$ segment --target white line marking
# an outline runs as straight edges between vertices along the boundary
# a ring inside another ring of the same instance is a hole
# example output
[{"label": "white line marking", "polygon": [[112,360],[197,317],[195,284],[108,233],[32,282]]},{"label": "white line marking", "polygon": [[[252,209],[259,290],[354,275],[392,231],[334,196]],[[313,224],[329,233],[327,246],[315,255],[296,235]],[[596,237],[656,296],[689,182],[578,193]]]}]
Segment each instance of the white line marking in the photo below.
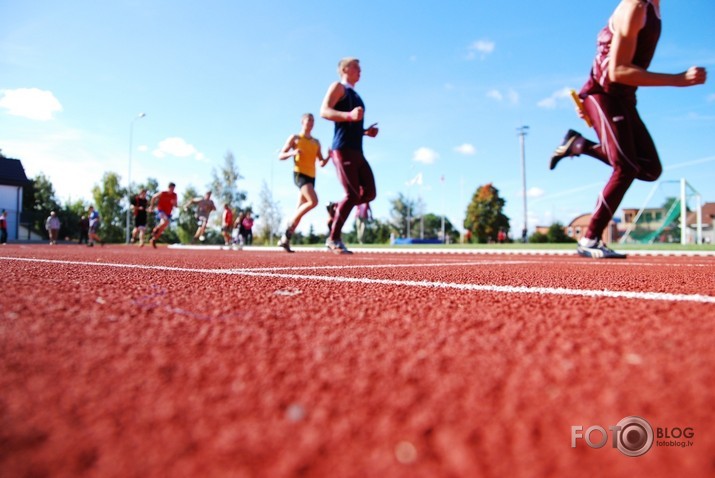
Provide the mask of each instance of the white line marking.
[{"label": "white line marking", "polygon": [[370,284],[461,290],[470,291],[510,293],[578,296],[600,298],[617,298],[636,299],[654,301],[665,301],[711,303],[715,304],[715,297],[696,294],[692,295],[686,294],[598,290],[592,290],[557,288],[489,285],[420,281],[409,281],[326,276],[321,276],[256,272],[245,270],[234,272],[238,275],[259,277],[282,278],[300,280],[309,280],[331,282]]},{"label": "white line marking", "polygon": [[459,283],[381,279],[291,274],[248,269],[203,269],[127,264],[121,264],[79,261],[67,261],[43,259],[0,257],[3,260],[71,265],[93,266],[178,272],[186,272],[221,275],[237,275],[255,277],[278,278],[296,280],[347,283],[370,284],[440,289],[519,294],[534,294],[591,297],[596,298],[618,298],[657,301],[711,303],[715,304],[715,297],[701,294],[678,294],[655,292],[641,292],[537,287],[513,286],[504,286],[489,284],[469,284]]},{"label": "white line marking", "polygon": [[[577,257],[575,243],[572,249],[505,249],[494,248],[474,249],[468,248],[460,249],[447,248],[443,246],[416,248],[409,246],[361,247],[350,247],[351,251],[362,254],[403,254],[426,255],[492,255],[565,256]],[[663,250],[624,250],[623,252],[630,256],[658,256],[715,257],[715,251],[711,250],[693,251]],[[199,246],[172,244],[166,248],[176,250],[222,250],[226,246]],[[286,253],[281,247],[255,246],[245,246],[242,252],[275,252]],[[297,246],[292,249],[298,252],[327,252],[325,246]],[[238,255],[241,251],[234,251]]]}]

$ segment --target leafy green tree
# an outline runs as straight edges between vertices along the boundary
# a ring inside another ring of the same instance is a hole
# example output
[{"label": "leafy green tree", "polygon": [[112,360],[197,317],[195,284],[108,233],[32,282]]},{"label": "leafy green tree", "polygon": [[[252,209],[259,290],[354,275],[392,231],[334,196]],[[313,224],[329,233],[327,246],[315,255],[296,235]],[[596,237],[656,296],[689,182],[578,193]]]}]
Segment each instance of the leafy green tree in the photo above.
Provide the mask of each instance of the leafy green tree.
[{"label": "leafy green tree", "polygon": [[499,230],[502,229],[508,234],[509,228],[509,219],[503,212],[506,201],[499,197],[499,192],[491,183],[478,187],[473,196],[472,200],[468,206],[464,225],[472,234],[475,242],[484,243],[491,241],[496,242]]},{"label": "leafy green tree", "polygon": [[548,243],[549,239],[547,235],[542,233],[543,232],[535,231],[530,237],[529,235],[528,242],[531,243]]},{"label": "leafy green tree", "polygon": [[69,202],[64,205],[60,214],[62,221],[62,228],[61,233],[63,238],[67,237],[73,240],[79,239],[80,228],[79,223],[82,216],[86,216],[88,204],[83,200],[77,200],[73,202]]},{"label": "leafy green tree", "polygon": [[[28,187],[25,187],[23,193],[23,208],[24,212],[21,222],[28,224],[31,229],[42,234],[46,234],[45,227],[45,222],[51,211],[56,211],[59,215],[61,208],[60,203],[57,197],[53,186],[49,178],[40,172],[35,178],[31,179],[32,184]],[[65,219],[60,217],[63,228],[65,224]],[[64,237],[64,233],[61,228],[59,237]]]},{"label": "leafy green tree", "polygon": [[546,235],[549,243],[572,243],[577,241],[567,235],[562,224],[558,222],[554,222],[549,228]]},{"label": "leafy green tree", "polygon": [[[442,216],[439,216],[432,213],[428,213],[423,216],[424,228],[424,235],[425,239],[434,239],[441,238],[442,232]],[[445,233],[450,239],[450,243],[458,242],[459,236],[459,232],[455,230],[449,219],[445,217],[444,219],[445,229]]]},{"label": "leafy green tree", "polygon": [[259,217],[255,228],[256,232],[255,236],[263,243],[272,243],[272,239],[280,234],[281,230],[281,225],[283,218],[280,209],[280,204],[273,197],[272,192],[264,179],[259,196],[259,204],[257,210]]},{"label": "leafy green tree", "polygon": [[123,242],[125,237],[126,215],[126,209],[123,203],[126,196],[126,189],[121,186],[120,176],[113,172],[106,172],[103,176],[101,185],[95,185],[92,190],[95,209],[99,212],[101,221],[99,234],[105,242]]},{"label": "leafy green tree", "polygon": [[189,185],[185,190],[182,197],[178,202],[178,223],[176,233],[181,243],[190,243],[198,227],[198,222],[193,209],[184,210],[182,206],[189,203],[191,200],[200,195],[193,186]]},{"label": "leafy green tree", "polygon": [[309,228],[308,234],[305,239],[307,244],[316,244],[320,242],[320,239],[318,235],[316,235],[314,226],[311,224]]},{"label": "leafy green tree", "polygon": [[390,221],[391,227],[402,237],[415,236],[415,231],[424,207],[423,202],[419,199],[415,200],[408,198],[401,193],[399,193],[397,198],[391,200]]},{"label": "leafy green tree", "polygon": [[218,210],[222,212],[224,204],[228,204],[233,209],[242,209],[242,204],[246,198],[246,193],[238,188],[238,182],[244,178],[240,173],[234,156],[232,152],[228,151],[224,157],[224,165],[218,173],[215,169],[212,172],[213,178],[210,187],[214,201]]},{"label": "leafy green tree", "polygon": [[[134,197],[140,190],[145,189],[147,190],[147,200],[149,201],[156,193],[160,191],[158,181],[154,178],[147,178],[146,181],[135,186],[135,189],[133,190],[132,197]],[[156,224],[155,214],[151,213],[147,213],[147,235],[149,235]]]}]

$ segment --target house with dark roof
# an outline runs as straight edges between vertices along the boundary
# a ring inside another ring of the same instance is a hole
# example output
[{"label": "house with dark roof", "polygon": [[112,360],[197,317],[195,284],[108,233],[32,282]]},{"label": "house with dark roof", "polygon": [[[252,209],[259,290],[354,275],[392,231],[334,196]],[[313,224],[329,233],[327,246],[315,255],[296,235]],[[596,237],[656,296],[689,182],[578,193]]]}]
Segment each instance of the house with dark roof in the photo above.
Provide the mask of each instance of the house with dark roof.
[{"label": "house with dark roof", "polygon": [[31,181],[27,177],[23,166],[20,160],[5,157],[0,150],[0,210],[5,210],[7,215],[7,224],[8,240],[17,240],[19,235],[20,217],[22,211],[23,193],[23,188],[30,185]]}]

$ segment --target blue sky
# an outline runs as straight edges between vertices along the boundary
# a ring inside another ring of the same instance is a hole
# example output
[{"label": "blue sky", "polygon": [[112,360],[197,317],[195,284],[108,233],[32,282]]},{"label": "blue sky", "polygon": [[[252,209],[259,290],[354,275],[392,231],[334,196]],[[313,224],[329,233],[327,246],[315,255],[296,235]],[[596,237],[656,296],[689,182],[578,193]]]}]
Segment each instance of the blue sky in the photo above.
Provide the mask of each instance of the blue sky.
[{"label": "blue sky", "polygon": [[[492,182],[507,202],[505,213],[511,218],[512,234],[518,235],[523,223],[520,146],[516,128],[527,124],[526,149],[529,229],[557,221],[564,223],[591,209],[611,170],[591,159],[564,160],[555,171],[548,171],[548,158],[570,126],[595,137],[577,117],[564,91],[582,86],[594,56],[596,35],[618,2],[576,2],[569,0],[495,2],[484,0],[466,2],[388,1],[337,2],[136,0],[0,1],[0,147],[6,156],[21,159],[29,176],[47,174],[61,199],[91,199],[90,191],[105,171],[116,171],[126,182],[132,124],[132,181],[156,177],[162,186],[174,180],[179,194],[190,184],[202,192],[229,149],[236,156],[249,202],[257,205],[262,182],[268,183],[288,218],[298,198],[289,163],[277,161],[277,152],[291,133],[299,132],[301,113],[317,113],[328,85],[337,78],[336,63],[343,56],[360,57],[363,75],[356,88],[366,102],[366,123],[379,122],[380,134],[376,139],[365,138],[365,152],[375,174],[379,194],[372,208],[377,217],[388,218],[391,199],[401,193],[424,202],[427,211],[446,215],[460,228],[470,198],[477,186]],[[665,169],[662,179],[686,178],[709,201],[715,201],[715,153],[711,139],[715,126],[715,89],[712,77],[706,85],[692,88],[641,88],[638,106],[657,144]],[[676,73],[696,64],[715,72],[715,45],[712,34],[715,6],[713,0],[663,1],[664,30],[651,70]],[[342,196],[332,163],[318,173],[316,190],[323,205]],[[640,207],[653,186],[638,181],[627,194],[621,207]],[[326,149],[332,138],[332,123],[317,117],[314,133]],[[322,207],[306,216],[301,229],[312,223],[322,231],[326,217]]]}]

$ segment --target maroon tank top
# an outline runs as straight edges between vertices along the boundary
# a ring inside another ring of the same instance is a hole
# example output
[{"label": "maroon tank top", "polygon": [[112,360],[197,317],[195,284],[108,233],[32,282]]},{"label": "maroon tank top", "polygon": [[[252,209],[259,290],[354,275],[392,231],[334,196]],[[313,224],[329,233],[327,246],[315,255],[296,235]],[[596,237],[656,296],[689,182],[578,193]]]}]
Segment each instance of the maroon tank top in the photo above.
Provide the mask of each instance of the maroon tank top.
[{"label": "maroon tank top", "polygon": [[[597,53],[594,61],[589,79],[581,91],[581,96],[584,97],[590,94],[605,93],[629,98],[635,101],[635,93],[638,87],[613,82],[608,78],[609,55],[614,34],[610,28],[610,21],[599,33],[597,39]],[[647,69],[652,61],[661,32],[662,23],[652,3],[648,0],[644,0],[647,4],[647,11],[645,24],[638,34],[636,49],[632,61],[634,65]]]}]

